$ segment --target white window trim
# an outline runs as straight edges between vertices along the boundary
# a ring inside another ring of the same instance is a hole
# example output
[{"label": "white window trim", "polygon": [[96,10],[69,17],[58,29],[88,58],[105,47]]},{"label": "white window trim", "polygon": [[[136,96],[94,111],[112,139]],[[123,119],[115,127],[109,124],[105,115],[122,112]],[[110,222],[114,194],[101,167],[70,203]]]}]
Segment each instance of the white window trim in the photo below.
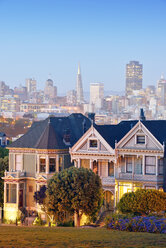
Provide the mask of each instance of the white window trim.
[{"label": "white window trim", "polygon": [[[93,137],[89,138],[88,139],[88,150],[98,150],[99,144],[99,142],[97,138],[91,138]],[[92,140],[96,140],[97,142],[97,147],[90,147],[90,141]]]},{"label": "white window trim", "polygon": [[16,172],[16,155],[21,155],[21,171],[23,171],[23,154],[21,153],[15,153],[14,156],[14,169]]},{"label": "white window trim", "polygon": [[[143,133],[137,133],[135,136],[135,145],[144,146],[146,146],[147,142],[147,136]],[[137,137],[140,136],[145,136],[145,143],[137,143]]]}]

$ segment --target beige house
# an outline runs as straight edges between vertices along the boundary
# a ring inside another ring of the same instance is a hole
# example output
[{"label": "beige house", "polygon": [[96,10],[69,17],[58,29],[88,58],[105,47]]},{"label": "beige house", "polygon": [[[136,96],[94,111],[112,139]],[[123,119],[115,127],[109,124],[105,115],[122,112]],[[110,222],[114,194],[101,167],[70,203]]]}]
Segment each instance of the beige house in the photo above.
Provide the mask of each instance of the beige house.
[{"label": "beige house", "polygon": [[28,132],[9,146],[9,171],[6,171],[4,177],[4,218],[8,220],[15,220],[17,217],[19,209],[24,208],[30,213],[39,210],[38,206],[34,200],[33,196],[35,191],[39,190],[42,185],[46,185],[48,180],[53,174],[71,166],[71,161],[69,153],[69,147],[73,145],[82,136],[86,129],[90,127],[90,120],[81,114],[73,114],[67,117],[50,117],[43,121],[34,122]]},{"label": "beige house", "polygon": [[165,189],[166,182],[164,174],[165,164],[163,167],[164,159],[164,153],[165,147],[163,142],[166,140],[166,121],[147,121],[123,121],[116,125],[92,125],[90,129],[84,134],[70,150],[71,158],[77,168],[84,167],[92,169],[97,174],[101,177],[105,198],[103,209],[106,210],[113,210],[124,193],[137,190],[139,188],[148,188],[161,190]]}]

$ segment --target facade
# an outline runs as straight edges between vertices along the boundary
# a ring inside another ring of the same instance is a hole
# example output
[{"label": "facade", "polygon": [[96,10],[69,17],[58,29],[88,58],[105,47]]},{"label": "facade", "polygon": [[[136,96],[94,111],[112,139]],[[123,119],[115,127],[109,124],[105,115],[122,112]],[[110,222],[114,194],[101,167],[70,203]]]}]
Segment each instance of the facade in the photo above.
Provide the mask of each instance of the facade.
[{"label": "facade", "polygon": [[67,117],[50,117],[43,121],[34,122],[28,132],[14,142],[8,147],[9,151],[9,171],[6,171],[4,177],[4,218],[10,220],[15,220],[18,214],[19,209],[25,208],[28,212],[35,211],[40,211],[39,207],[35,202],[33,198],[34,192],[40,189],[41,186],[47,184],[47,180],[56,172],[58,172],[65,168],[71,166],[71,161],[69,153],[69,147],[73,146],[76,142],[90,126],[90,120],[81,114],[72,114]]},{"label": "facade", "polygon": [[76,94],[77,104],[82,104],[84,101],[83,91],[82,80],[80,67],[80,63],[78,66],[77,78],[76,89]]},{"label": "facade", "polygon": [[104,93],[104,84],[102,83],[91,83],[90,86],[90,104],[95,106],[95,110],[98,110],[102,108],[103,107]]},{"label": "facade", "polygon": [[77,168],[82,167],[93,169],[92,170],[101,177],[105,199],[103,207],[103,210],[114,210],[117,204],[124,193],[134,191],[140,188],[166,190],[166,179],[164,175],[165,162],[164,161],[164,152],[165,146],[163,143],[166,139],[166,121],[152,121],[141,120],[137,121],[123,121],[116,125],[93,125],[70,150],[71,158]]},{"label": "facade", "polygon": [[138,61],[130,61],[130,63],[126,65],[126,96],[131,95],[133,90],[138,90],[142,89],[142,80],[143,66],[141,63],[140,65]]}]

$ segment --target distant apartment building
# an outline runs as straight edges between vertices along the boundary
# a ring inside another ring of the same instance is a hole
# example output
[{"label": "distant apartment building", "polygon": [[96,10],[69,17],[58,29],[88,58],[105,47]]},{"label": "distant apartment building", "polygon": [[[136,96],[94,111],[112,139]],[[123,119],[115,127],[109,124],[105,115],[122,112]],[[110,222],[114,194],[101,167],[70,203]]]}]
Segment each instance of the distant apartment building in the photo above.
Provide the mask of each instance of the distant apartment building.
[{"label": "distant apartment building", "polygon": [[97,110],[98,110],[102,108],[103,107],[104,93],[104,84],[102,83],[91,83],[90,86],[90,104],[93,105],[94,105],[96,111]]},{"label": "distant apartment building", "polygon": [[13,94],[13,90],[9,88],[9,85],[8,87],[4,81],[0,81],[0,97],[2,97],[6,95],[12,95]]},{"label": "distant apartment building", "polygon": [[16,112],[20,111],[20,101],[19,97],[15,97],[10,95],[5,95],[4,97],[0,97],[0,110],[1,112],[5,111],[6,113],[6,111],[11,112]]},{"label": "distant apartment building", "polygon": [[131,95],[133,91],[134,90],[138,90],[142,89],[142,80],[143,70],[143,66],[141,63],[140,65],[138,61],[130,61],[130,63],[126,65],[126,96]]},{"label": "distant apartment building", "polygon": [[75,90],[71,90],[67,92],[67,104],[72,105],[76,105],[77,101],[76,96],[76,91]]},{"label": "distant apartment building", "polygon": [[22,86],[18,86],[20,87],[15,87],[14,90],[14,94],[18,96],[19,97],[21,101],[23,101],[27,100],[27,88]]}]

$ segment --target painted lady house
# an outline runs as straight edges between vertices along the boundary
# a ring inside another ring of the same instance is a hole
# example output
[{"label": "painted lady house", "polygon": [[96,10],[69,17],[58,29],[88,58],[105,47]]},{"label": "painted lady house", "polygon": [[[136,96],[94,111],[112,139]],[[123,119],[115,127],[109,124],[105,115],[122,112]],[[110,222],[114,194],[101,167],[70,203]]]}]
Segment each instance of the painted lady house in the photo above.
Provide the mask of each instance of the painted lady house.
[{"label": "painted lady house", "polygon": [[10,220],[15,220],[19,209],[23,207],[29,211],[40,210],[39,206],[35,202],[33,198],[34,192],[40,189],[40,187],[47,184],[47,180],[56,172],[58,172],[72,165],[69,153],[69,147],[73,146],[83,134],[91,125],[91,121],[86,117],[81,114],[72,114],[67,117],[50,117],[42,121],[34,122],[28,132],[9,146],[8,145],[9,153],[9,171],[6,171],[4,177],[4,218]]},{"label": "painted lady house", "polygon": [[90,129],[84,134],[70,150],[71,158],[77,168],[82,167],[93,169],[92,170],[101,177],[104,193],[104,201],[103,210],[113,210],[124,193],[134,191],[140,188],[166,190],[166,168],[164,155],[166,136],[166,120],[158,120],[146,121],[143,115],[139,121],[123,121],[116,125],[92,125]]}]

